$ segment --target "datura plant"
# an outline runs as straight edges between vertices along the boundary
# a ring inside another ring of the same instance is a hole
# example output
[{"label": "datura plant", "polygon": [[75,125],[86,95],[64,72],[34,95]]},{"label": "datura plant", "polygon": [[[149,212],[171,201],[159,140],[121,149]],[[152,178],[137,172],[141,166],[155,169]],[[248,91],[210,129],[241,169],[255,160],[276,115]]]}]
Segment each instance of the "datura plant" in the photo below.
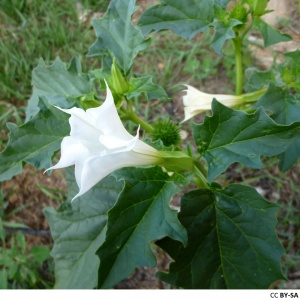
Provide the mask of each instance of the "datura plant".
[{"label": "datura plant", "polygon": [[[226,184],[218,178],[232,163],[239,163],[250,168],[263,168],[261,158],[274,156],[282,171],[288,170],[297,160],[300,154],[300,50],[285,54],[285,60],[274,68],[263,72],[254,68],[249,69],[245,79],[242,61],[245,37],[253,31],[261,35],[266,47],[276,43],[290,41],[291,37],[270,26],[261,18],[267,11],[267,1],[243,0],[239,1],[219,0],[164,0],[143,12],[136,25],[131,22],[132,16],[138,9],[134,0],[112,0],[105,14],[92,22],[97,39],[86,54],[101,62],[102,68],[83,73],[79,59],[74,56],[68,66],[58,58],[48,67],[42,59],[32,72],[33,91],[27,106],[25,123],[19,127],[11,122],[6,125],[10,131],[8,144],[0,155],[0,178],[3,182],[22,172],[22,168],[27,162],[50,177],[53,169],[65,168],[69,196],[59,209],[47,208],[45,212],[54,242],[52,253],[55,263],[56,288],[73,289],[111,288],[132,274],[137,266],[155,267],[157,262],[152,248],[158,247],[169,255],[172,261],[167,271],[158,272],[157,277],[175,287],[191,289],[254,289],[267,288],[276,280],[283,279],[281,260],[284,250],[276,234],[277,215],[280,209],[277,204],[265,200],[255,188],[242,184]],[[151,36],[167,29],[188,40],[208,31],[212,32],[211,45],[217,55],[223,55],[223,45],[229,44],[235,56],[236,88],[230,95],[209,94],[181,82],[183,88],[187,85],[182,104],[185,108],[185,117],[178,122],[167,116],[156,122],[143,119],[136,104],[143,105],[142,101],[157,103],[170,98],[162,87],[153,82],[152,76],[147,74],[138,76],[133,71],[137,56],[141,57],[151,46]],[[180,125],[186,129],[190,124],[192,140],[181,142]],[[183,122],[208,111],[201,123]],[[181,203],[175,211],[170,201]]]}]

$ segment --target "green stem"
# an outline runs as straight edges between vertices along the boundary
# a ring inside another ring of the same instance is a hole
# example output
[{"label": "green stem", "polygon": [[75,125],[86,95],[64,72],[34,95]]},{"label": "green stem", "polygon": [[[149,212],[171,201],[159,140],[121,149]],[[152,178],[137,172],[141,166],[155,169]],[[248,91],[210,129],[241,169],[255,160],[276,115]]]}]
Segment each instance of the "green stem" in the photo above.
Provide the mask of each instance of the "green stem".
[{"label": "green stem", "polygon": [[241,95],[243,90],[243,75],[242,56],[242,46],[243,40],[248,32],[250,31],[253,25],[253,16],[250,21],[249,24],[242,33],[236,33],[236,37],[232,40],[234,46],[235,52],[236,72],[236,95]]},{"label": "green stem", "polygon": [[244,103],[253,103],[257,102],[257,101],[267,90],[267,88],[263,88],[261,89],[251,93],[249,93],[242,95],[243,99],[244,99]]},{"label": "green stem", "polygon": [[242,39],[239,37],[237,37],[232,40],[233,42],[234,47],[235,51],[235,55],[236,71],[236,92],[235,90],[236,95],[241,95],[243,90],[243,75],[242,56]]},{"label": "green stem", "polygon": [[203,174],[204,178],[208,177],[207,176],[207,171],[203,165],[200,161],[194,161],[194,164],[201,173]]},{"label": "green stem", "polygon": [[200,186],[206,188],[206,189],[210,189],[210,186],[206,178],[199,168],[198,169],[199,165],[196,165],[196,163],[194,164],[195,174],[197,175],[201,182]]},{"label": "green stem", "polygon": [[141,126],[146,132],[150,133],[153,131],[153,127],[145,121],[142,119],[137,115],[135,113],[133,110],[132,106],[130,102],[128,102],[128,110],[122,109],[122,112],[123,114],[121,118],[124,119],[129,120]]}]

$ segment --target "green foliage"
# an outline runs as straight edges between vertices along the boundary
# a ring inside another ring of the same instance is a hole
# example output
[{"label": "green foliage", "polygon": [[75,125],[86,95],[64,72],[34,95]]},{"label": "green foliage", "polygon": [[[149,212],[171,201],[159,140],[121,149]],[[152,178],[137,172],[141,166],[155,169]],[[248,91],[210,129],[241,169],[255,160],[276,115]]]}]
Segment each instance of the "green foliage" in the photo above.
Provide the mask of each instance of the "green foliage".
[{"label": "green foliage", "polygon": [[15,175],[21,173],[22,169],[23,163],[29,163],[33,165],[38,169],[47,168],[51,167],[51,158],[55,151],[59,150],[62,138],[69,133],[68,116],[53,106],[46,107],[42,97],[39,103],[39,113],[33,117],[30,121],[19,127],[12,123],[8,123],[7,125],[10,131],[10,139],[8,144],[4,151],[0,155],[0,181],[11,179]]},{"label": "green foliage", "polygon": [[215,21],[213,24],[215,29],[215,33],[212,40],[211,44],[212,46],[218,54],[222,55],[222,50],[223,46],[226,41],[234,38],[235,36],[234,28],[239,25],[242,24],[239,20],[232,19],[227,23],[225,23],[221,21]]},{"label": "green foliage", "polygon": [[287,34],[284,34],[274,28],[270,25],[265,22],[260,18],[255,16],[254,21],[254,29],[259,31],[261,34],[263,38],[265,47],[267,47],[275,44],[281,42],[286,42],[292,40],[291,36]]},{"label": "green foliage", "polygon": [[52,283],[42,279],[40,269],[42,264],[50,258],[50,252],[47,246],[33,246],[31,249],[30,254],[27,253],[25,235],[18,233],[10,238],[10,248],[6,248],[3,244],[0,248],[0,270],[1,268],[0,277],[0,289],[17,289],[40,288],[50,288]]},{"label": "green foliage", "polygon": [[155,5],[144,12],[138,23],[141,28],[144,35],[146,35],[152,31],[159,31],[168,29],[171,30],[177,34],[191,40],[197,33],[207,31],[211,22],[213,21],[214,15],[214,10],[213,8],[214,2],[209,0],[188,0],[184,2],[176,0],[162,0],[160,5]]},{"label": "green foliage", "polygon": [[135,0],[112,0],[106,13],[101,19],[93,19],[93,25],[97,38],[95,42],[91,47],[88,54],[90,56],[111,56],[113,55],[117,60],[118,65],[123,73],[127,75],[132,66],[133,59],[135,58],[139,51],[141,51],[148,47],[150,40],[148,39],[144,39],[139,29],[133,26],[131,22],[131,16],[135,11]]},{"label": "green foliage", "polygon": [[74,176],[71,170],[67,173],[68,186],[69,186],[68,202],[63,204],[56,212],[53,208],[46,208],[45,214],[50,225],[52,236],[54,240],[54,246],[51,253],[55,262],[55,276],[56,280],[55,287],[62,289],[88,289],[95,288],[97,284],[97,270],[99,266],[99,259],[95,254],[96,251],[103,242],[105,238],[107,216],[107,212],[113,207],[122,188],[122,183],[116,181],[113,177],[109,177],[99,183],[89,192],[70,203],[69,201],[77,194],[77,188]]},{"label": "green foliage", "polygon": [[39,110],[38,105],[41,95],[46,101],[46,105],[56,105],[62,108],[69,108],[70,106],[74,106],[76,98],[91,93],[92,89],[92,83],[88,75],[82,73],[81,64],[79,58],[73,57],[68,68],[58,57],[51,66],[46,66],[43,60],[40,60],[38,66],[33,69],[32,76],[33,94],[29,100],[26,112],[26,119],[27,121],[35,115]]},{"label": "green foliage", "polygon": [[263,199],[255,189],[240,185],[230,185],[224,189],[202,190],[196,190],[186,194],[182,199],[182,210],[179,214],[179,219],[188,231],[188,243],[187,248],[167,238],[157,243],[160,247],[166,250],[175,261],[171,264],[169,274],[160,273],[160,278],[174,285],[190,289],[227,288],[252,289],[267,288],[275,279],[283,278],[280,261],[283,249],[277,238],[274,228],[277,221],[275,216],[278,211],[278,206]]},{"label": "green foliage", "polygon": [[[97,55],[102,59],[102,68],[83,73],[80,60],[74,57],[68,67],[59,57],[49,66],[52,55],[39,62],[32,74],[33,93],[28,103],[25,125],[7,124],[11,132],[8,144],[0,155],[0,180],[6,180],[21,172],[24,164],[29,163],[40,169],[49,167],[62,139],[70,133],[68,116],[55,107],[68,108],[76,106],[86,109],[100,106],[105,79],[112,91],[121,120],[129,120],[129,126],[142,128],[142,134],[153,139],[146,145],[134,139],[124,147],[115,127],[104,119],[97,120],[97,124],[106,121],[106,128],[102,131],[89,120],[80,120],[90,126],[91,134],[86,133],[80,164],[74,154],[76,181],[71,168],[67,173],[68,199],[56,212],[52,207],[45,210],[54,241],[52,255],[55,261],[56,288],[68,289],[89,288],[110,288],[131,274],[137,266],[156,266],[156,259],[150,244],[155,242],[174,259],[168,273],[160,273],[159,277],[169,283],[184,288],[248,288],[267,288],[275,280],[284,278],[281,271],[280,260],[283,250],[275,232],[277,205],[267,202],[253,188],[235,184],[223,187],[212,181],[236,161],[252,168],[261,168],[261,156],[279,156],[281,169],[287,169],[297,160],[300,149],[299,95],[300,89],[300,58],[299,51],[286,54],[286,61],[275,69],[263,72],[254,69],[245,87],[253,92],[264,86],[268,90],[253,107],[240,107],[249,111],[258,108],[254,113],[230,109],[214,99],[212,103],[212,116],[206,116],[202,124],[193,124],[193,134],[198,153],[188,144],[188,154],[180,148],[179,127],[168,118],[150,125],[136,113],[142,110],[146,117],[150,106],[158,110],[163,102],[141,100],[166,99],[172,92],[174,79],[183,74],[188,78],[200,80],[220,71],[212,70],[220,60],[201,48],[210,44],[218,54],[223,54],[224,45],[231,41],[232,49],[226,48],[226,54],[234,50],[236,70],[236,94],[241,95],[243,88],[243,40],[251,29],[261,32],[266,46],[290,40],[289,36],[278,31],[259,18],[266,13],[266,1],[246,0],[236,2],[231,10],[227,0],[164,0],[144,12],[136,27],[131,18],[138,8],[135,0],[112,0],[104,16],[93,21],[96,40],[89,50],[90,63],[98,64]],[[47,282],[40,281],[37,268],[49,258],[49,250],[42,246],[33,247],[28,255],[24,236],[18,233],[11,241],[11,249],[2,247],[0,253],[0,288],[48,287]],[[77,187],[91,178],[79,178],[78,174],[85,176],[87,169],[99,170],[105,166],[97,165],[89,166],[85,153],[91,158],[123,152],[127,162],[121,162],[118,166],[130,165],[129,159],[134,158],[133,165],[146,165],[146,168],[127,168],[119,170],[99,182],[85,194],[71,201],[77,193]],[[5,1],[1,16],[16,18],[22,20],[21,30],[25,29],[28,16],[35,16],[36,6],[28,15],[28,2]],[[143,34],[168,30],[190,41],[196,34],[207,32],[203,37],[188,42],[169,34],[162,34],[162,39],[153,38],[155,43],[162,42],[162,50],[150,49],[150,38],[145,39]],[[61,47],[67,40],[60,24],[51,16],[46,22],[57,30],[55,47]],[[20,118],[11,106],[1,104],[0,124],[12,117],[20,124]],[[3,245],[6,241],[4,216],[5,203],[0,193],[0,238]],[[170,201],[180,191],[183,195],[180,213],[170,208]],[[160,82],[167,86],[168,94],[148,73],[149,64],[155,69]],[[0,38],[0,45],[6,58],[10,52]],[[75,31],[80,38],[76,45],[86,45],[85,39]],[[64,4],[71,12],[75,7],[67,0]],[[47,1],[37,0],[43,12]],[[74,121],[71,128],[76,130],[82,123]],[[94,7],[106,1],[91,1]],[[197,107],[197,90],[192,105]],[[149,162],[160,163],[161,166],[151,167]],[[5,73],[10,73],[10,66],[5,68]],[[224,103],[232,101],[224,96]],[[87,0],[83,0],[83,6],[87,6]]]},{"label": "green foliage", "polygon": [[[285,125],[289,125],[299,120],[298,111],[300,107],[299,101],[300,73],[299,50],[285,54],[285,61],[276,68],[271,69],[267,72],[263,72],[253,69],[248,79],[247,88],[250,89],[260,87],[266,84],[270,84],[265,95],[252,107],[257,108],[262,106],[270,115],[271,118],[277,123]],[[295,163],[299,156],[300,144],[300,139],[298,138],[289,146],[285,152],[279,155],[280,163],[279,165],[280,169],[286,171]]]},{"label": "green foliage", "polygon": [[221,54],[223,45],[226,40],[234,37],[232,28],[237,25],[242,23],[238,20],[231,20],[230,23],[225,20],[213,22],[214,20],[215,12],[218,6],[224,7],[229,1],[223,1],[219,5],[219,1],[203,0],[199,0],[195,1],[191,0],[185,1],[175,0],[162,0],[160,5],[153,6],[144,12],[138,23],[141,28],[144,35],[146,35],[152,31],[171,30],[177,34],[191,40],[197,33],[206,32],[210,27],[214,27],[215,33],[212,45],[217,53]]},{"label": "green foliage", "polygon": [[161,170],[160,167],[142,169],[128,168],[113,173],[117,180],[125,180],[125,186],[116,204],[108,213],[108,222],[107,227],[106,240],[97,252],[100,259],[100,264],[98,276],[98,288],[111,288],[121,280],[124,279],[133,272],[136,266],[149,266],[153,267],[157,264],[155,257],[151,250],[149,243],[154,240],[167,236],[186,245],[187,238],[185,230],[178,220],[176,211],[169,208],[169,202],[172,196],[179,191],[179,190],[170,179],[169,175]]},{"label": "green foliage", "polygon": [[166,93],[162,87],[153,83],[153,76],[144,76],[142,77],[137,77],[139,78],[132,77],[130,78],[129,83],[129,90],[125,94],[128,98],[128,99],[139,96],[143,93],[145,93],[148,99],[164,99],[168,98]]},{"label": "green foliage", "polygon": [[234,162],[240,162],[251,168],[261,168],[260,155],[272,156],[277,155],[283,152],[299,137],[300,131],[300,123],[297,122],[287,126],[278,125],[270,118],[266,114],[263,109],[259,109],[253,114],[248,114],[242,111],[237,111],[229,108],[213,99],[212,106],[213,115],[210,117],[206,117],[203,124],[193,124],[193,134],[198,150],[204,157],[207,161],[209,165],[208,174],[208,180],[211,181],[217,176],[226,170],[228,166]]}]

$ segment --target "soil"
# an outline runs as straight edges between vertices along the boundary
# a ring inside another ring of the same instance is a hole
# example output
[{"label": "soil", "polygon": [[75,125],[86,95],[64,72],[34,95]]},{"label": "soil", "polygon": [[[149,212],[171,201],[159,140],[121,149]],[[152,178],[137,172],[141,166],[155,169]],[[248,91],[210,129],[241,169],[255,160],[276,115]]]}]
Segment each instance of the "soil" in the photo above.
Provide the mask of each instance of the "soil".
[{"label": "soil", "polygon": [[[52,245],[52,240],[49,234],[49,226],[43,214],[43,209],[50,206],[56,208],[60,205],[59,201],[53,199],[43,192],[45,187],[65,191],[67,187],[62,172],[56,171],[50,176],[27,165],[22,174],[16,176],[11,180],[4,182],[1,186],[4,196],[4,202],[9,203],[4,214],[8,217],[4,220],[26,224],[35,231],[25,233],[27,242],[29,246],[41,244]],[[227,183],[234,182],[239,182],[253,178],[259,177],[261,178],[250,183],[259,190],[267,199],[281,203],[283,208],[278,218],[282,218],[287,214],[284,207],[292,204],[300,210],[299,191],[296,198],[291,198],[296,194],[291,189],[291,180],[298,189],[300,173],[299,164],[287,172],[281,183],[281,189],[279,190],[275,179],[279,177],[279,170],[273,166],[266,174],[264,170],[250,170],[244,169],[242,174],[236,165],[231,166],[224,179]],[[279,59],[286,52],[300,48],[300,29],[299,16],[296,10],[297,4],[296,0],[271,0],[269,4],[271,8],[278,5],[283,5],[280,9],[280,15],[269,17],[269,21],[279,28],[283,25],[279,18],[290,18],[291,22],[283,31],[293,35],[294,41],[277,45],[266,50],[259,46],[260,39],[255,36],[250,37],[251,51],[252,55],[256,60],[259,67],[267,69],[272,62],[275,53]],[[158,268],[139,267],[131,277],[118,284],[115,288],[126,289],[164,289],[169,287],[158,279],[154,276],[157,270],[167,270],[170,260],[168,256],[161,250],[153,245],[153,249],[158,259]],[[219,92],[231,83],[221,70],[217,76],[212,76],[201,82],[201,86],[194,85],[209,93]],[[284,246],[289,246],[289,254],[299,256],[300,240],[296,240],[293,245],[289,245],[286,232],[295,236],[300,226],[291,223],[283,228],[278,228],[280,238]],[[182,95],[172,95],[173,100],[160,109],[159,113],[168,113],[177,120],[182,120],[183,116]],[[287,273],[289,281],[285,283],[284,288],[300,288],[300,271],[292,268]],[[150,0],[137,1],[137,4],[144,8],[149,7]],[[186,139],[190,139],[191,135],[184,124],[182,132]],[[176,207],[179,203],[179,196],[173,201]],[[202,116],[198,116],[194,121],[201,121]],[[64,197],[63,192],[57,196]],[[274,287],[279,286],[279,281]]]}]

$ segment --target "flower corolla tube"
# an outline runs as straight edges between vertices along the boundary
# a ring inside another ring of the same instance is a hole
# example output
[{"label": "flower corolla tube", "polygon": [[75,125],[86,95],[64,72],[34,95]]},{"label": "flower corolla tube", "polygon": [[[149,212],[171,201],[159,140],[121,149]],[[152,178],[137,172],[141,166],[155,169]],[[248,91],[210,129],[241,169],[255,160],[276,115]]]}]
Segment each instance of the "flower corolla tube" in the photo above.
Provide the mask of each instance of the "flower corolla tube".
[{"label": "flower corolla tube", "polygon": [[70,109],[64,109],[57,107],[64,112],[70,114],[69,122],[71,127],[70,136],[64,137],[61,144],[61,156],[58,163],[45,171],[56,169],[63,168],[75,165],[75,176],[79,191],[73,200],[85,193],[101,180],[112,172],[123,167],[154,165],[160,164],[163,160],[159,151],[148,145],[139,139],[139,129],[134,137],[126,131],[120,119],[116,108],[112,94],[108,86],[106,99],[100,107],[92,108],[85,110],[74,107]]},{"label": "flower corolla tube", "polygon": [[211,104],[213,99],[215,98],[221,103],[229,107],[233,107],[237,105],[241,104],[245,102],[245,97],[241,95],[241,96],[230,95],[218,94],[210,94],[202,92],[191,86],[187,85],[186,95],[182,97],[183,99],[185,118],[182,122],[184,122],[190,119],[196,115],[200,113],[211,109]]}]

